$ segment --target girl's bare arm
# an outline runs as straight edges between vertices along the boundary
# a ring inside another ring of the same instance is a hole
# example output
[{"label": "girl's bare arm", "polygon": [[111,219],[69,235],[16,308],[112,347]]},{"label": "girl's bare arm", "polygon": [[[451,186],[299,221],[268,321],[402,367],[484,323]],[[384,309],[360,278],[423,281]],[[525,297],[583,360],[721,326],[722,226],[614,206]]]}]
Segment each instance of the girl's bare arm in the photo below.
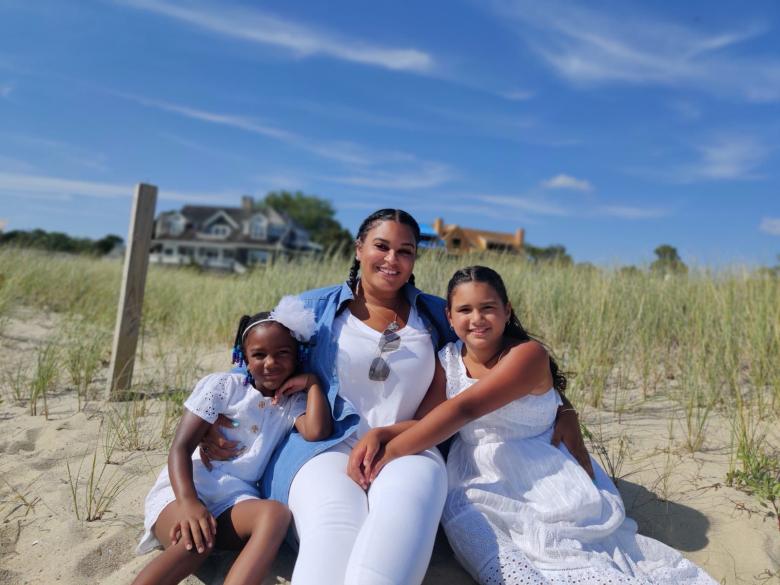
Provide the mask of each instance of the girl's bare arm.
[{"label": "girl's bare arm", "polygon": [[306,374],[307,378],[307,401],[306,412],[297,418],[295,424],[296,428],[307,441],[316,441],[325,439],[332,433],[332,418],[328,402],[316,376],[313,374]]},{"label": "girl's bare arm", "polygon": [[177,541],[179,533],[188,550],[195,546],[199,552],[203,552],[205,546],[212,548],[216,531],[216,521],[199,500],[193,481],[192,454],[210,426],[208,422],[187,410],[185,410],[174,437],[168,457],[168,470],[173,490],[182,513],[182,519],[171,528],[171,541]]},{"label": "girl's bare arm", "polygon": [[386,444],[384,456],[371,470],[372,480],[387,462],[400,456],[416,453],[439,443],[454,435],[463,425],[530,393],[548,388],[552,385],[548,354],[542,345],[533,340],[512,348],[503,359],[488,374],[458,395],[435,406],[424,418]]}]

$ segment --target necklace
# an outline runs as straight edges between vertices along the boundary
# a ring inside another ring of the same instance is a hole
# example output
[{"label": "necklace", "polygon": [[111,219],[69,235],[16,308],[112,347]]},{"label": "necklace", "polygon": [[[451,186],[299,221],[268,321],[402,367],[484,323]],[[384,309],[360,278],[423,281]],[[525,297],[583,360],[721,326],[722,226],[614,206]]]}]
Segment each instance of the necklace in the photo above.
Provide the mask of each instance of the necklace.
[{"label": "necklace", "polygon": [[[394,332],[401,328],[398,322],[398,313],[400,309],[403,299],[399,299],[396,304],[395,308],[390,308],[380,305],[376,305],[375,308],[381,307],[383,309],[393,310],[393,316],[392,320],[391,320],[384,329],[389,331]],[[367,309],[371,306],[366,298],[364,290],[363,293],[363,303]],[[360,287],[360,281],[358,285]],[[370,310],[369,313],[370,316]]]},{"label": "necklace", "polygon": [[503,358],[507,351],[508,351],[509,347],[507,346],[500,349],[495,353],[487,360],[483,363],[481,363],[476,360],[469,355],[469,359],[475,363],[480,365],[486,369],[490,369],[494,366]]}]

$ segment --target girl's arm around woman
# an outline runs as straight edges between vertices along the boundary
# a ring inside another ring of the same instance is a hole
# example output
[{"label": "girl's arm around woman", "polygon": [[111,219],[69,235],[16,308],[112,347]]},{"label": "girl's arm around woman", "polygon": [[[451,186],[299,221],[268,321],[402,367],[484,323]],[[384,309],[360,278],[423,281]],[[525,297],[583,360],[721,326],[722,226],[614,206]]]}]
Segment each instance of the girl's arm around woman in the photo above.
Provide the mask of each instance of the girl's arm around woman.
[{"label": "girl's arm around woman", "polygon": [[466,390],[432,409],[425,417],[386,444],[383,457],[375,463],[371,471],[371,482],[388,462],[398,457],[422,451],[444,441],[456,433],[462,426],[519,398],[532,393],[544,392],[551,387],[551,378],[547,351],[539,342],[531,341],[514,346],[507,354],[489,373]]}]

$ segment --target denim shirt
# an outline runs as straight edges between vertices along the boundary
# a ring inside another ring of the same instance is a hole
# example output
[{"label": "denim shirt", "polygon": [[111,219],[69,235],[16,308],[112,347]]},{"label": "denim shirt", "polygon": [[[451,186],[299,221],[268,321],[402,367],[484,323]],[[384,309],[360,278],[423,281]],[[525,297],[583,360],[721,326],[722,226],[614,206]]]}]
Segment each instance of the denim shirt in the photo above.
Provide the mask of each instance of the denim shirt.
[{"label": "denim shirt", "polygon": [[[305,371],[316,374],[328,399],[333,417],[333,431],[328,439],[315,442],[306,441],[298,432],[294,431],[278,444],[259,483],[261,494],[265,497],[286,503],[293,478],[303,464],[316,455],[343,441],[357,431],[359,416],[352,405],[339,395],[339,383],[337,369],[337,341],[332,331],[334,321],[354,296],[349,286],[345,283],[304,292],[300,296],[306,307],[312,309],[315,314],[317,329],[310,342],[304,364]],[[402,290],[410,306],[415,306],[430,335],[435,352],[447,343],[455,340],[454,332],[449,328],[444,311],[446,303],[442,298],[423,293],[407,283]],[[365,364],[367,376],[369,364]]]}]

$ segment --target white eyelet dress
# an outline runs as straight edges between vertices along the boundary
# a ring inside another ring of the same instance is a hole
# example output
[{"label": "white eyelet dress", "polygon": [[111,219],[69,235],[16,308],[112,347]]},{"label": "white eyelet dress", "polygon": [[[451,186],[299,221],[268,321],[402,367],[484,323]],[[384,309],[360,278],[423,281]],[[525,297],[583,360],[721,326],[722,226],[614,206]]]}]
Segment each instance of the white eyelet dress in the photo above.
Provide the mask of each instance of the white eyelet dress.
[{"label": "white eyelet dress", "polygon": [[[623,502],[614,484],[598,465],[592,461],[596,476],[595,483],[563,446],[557,448],[550,443],[556,412],[561,399],[553,388],[541,395],[529,395],[514,401],[464,426],[453,441],[447,460],[448,494],[442,520],[446,533],[458,559],[481,585],[611,584],[654,585],[715,585],[715,581],[673,549],[658,541],[636,534],[636,522],[626,517]],[[461,357],[461,341],[446,345],[438,354],[447,377],[446,397],[452,398],[477,381],[469,377]]]},{"label": "white eyelet dress", "polygon": [[[211,462],[213,468],[210,472],[201,461],[198,449],[192,455],[193,481],[199,498],[215,518],[240,501],[260,498],[256,482],[261,476],[276,445],[292,429],[295,419],[306,411],[306,392],[296,392],[275,405],[251,385],[243,385],[244,374],[232,373],[219,373],[209,375],[199,381],[184,405],[186,409],[210,423],[214,423],[220,413],[239,423],[237,428],[221,428],[226,439],[239,441],[244,450],[233,460]],[[159,542],[152,532],[152,528],[163,509],[175,499],[166,464],[145,500],[145,532],[136,550],[136,554],[144,554],[159,546]]]}]

